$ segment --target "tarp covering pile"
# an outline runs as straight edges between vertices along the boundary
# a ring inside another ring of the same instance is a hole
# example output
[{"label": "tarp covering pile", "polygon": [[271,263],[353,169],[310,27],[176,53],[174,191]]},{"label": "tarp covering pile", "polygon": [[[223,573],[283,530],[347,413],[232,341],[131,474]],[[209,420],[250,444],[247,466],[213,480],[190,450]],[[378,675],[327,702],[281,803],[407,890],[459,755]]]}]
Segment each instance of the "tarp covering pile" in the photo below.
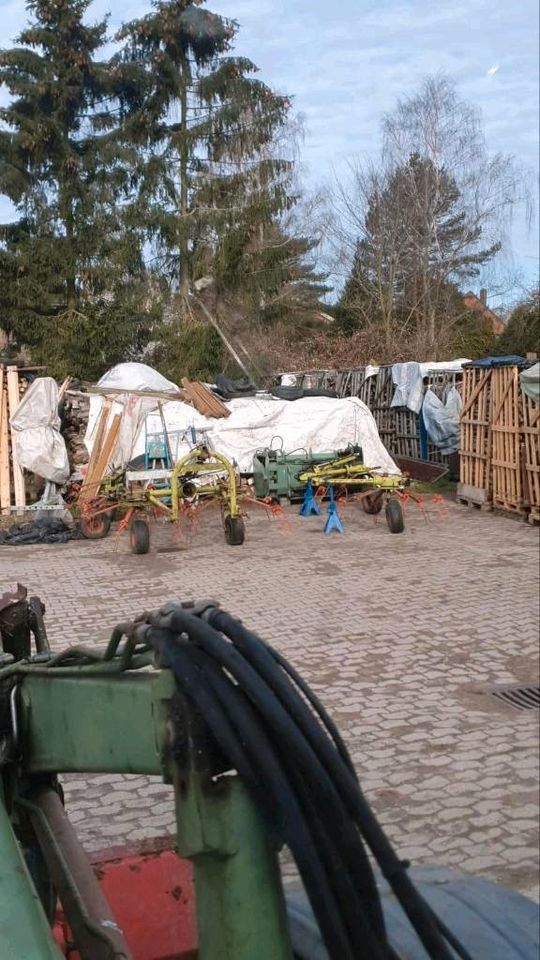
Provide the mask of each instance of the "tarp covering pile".
[{"label": "tarp covering pile", "polygon": [[[193,447],[195,437],[197,442],[205,441],[212,448],[236,463],[241,472],[252,473],[253,456],[258,450],[274,445],[288,453],[300,449],[316,453],[342,449],[353,443],[362,447],[365,464],[393,475],[400,472],[382,443],[372,414],[363,402],[355,398],[338,400],[324,397],[309,397],[294,401],[279,400],[262,397],[232,399],[227,405],[232,414],[226,419],[207,418],[182,401],[163,401],[162,408],[174,460],[178,459]],[[145,453],[148,435],[159,434],[163,430],[161,415],[156,412],[158,401],[154,398],[126,397],[118,408],[128,419],[127,427],[122,424],[119,442],[113,456],[112,465],[119,468]],[[171,392],[179,389],[149,367],[142,364],[121,364],[106,374],[97,386],[126,390],[133,389]],[[90,452],[103,399],[93,396],[85,442]]]},{"label": "tarp covering pile", "polygon": [[[143,427],[147,414],[158,408],[158,399],[151,396],[147,398],[121,391],[147,391],[169,393],[180,392],[178,386],[165,378],[158,371],[143,363],[129,362],[119,364],[107,371],[98,382],[97,386],[109,390],[119,390],[113,405],[113,414],[122,413],[122,418],[118,442],[113,461],[114,466],[124,467],[131,458],[135,440]],[[98,418],[103,402],[101,396],[92,396],[90,402],[89,422],[85,438],[86,447],[91,451]]]},{"label": "tarp covering pile", "polygon": [[69,463],[65,442],[60,432],[60,419],[58,415],[59,390],[55,380],[50,377],[42,377],[35,380],[28,389],[10,421],[14,434],[17,458],[19,465],[47,480],[62,485],[69,477]]},{"label": "tarp covering pile", "polygon": [[521,386],[524,393],[532,399],[535,403],[540,404],[540,363],[536,363],[528,369],[521,372],[520,375]]},{"label": "tarp covering pile", "polygon": [[[252,472],[253,457],[257,451],[270,446],[279,447],[288,453],[301,449],[315,453],[338,450],[353,444],[361,445],[365,464],[393,475],[399,472],[394,462],[381,441],[372,414],[363,402],[353,397],[340,400],[322,397],[310,397],[292,401],[257,398],[233,399],[227,405],[231,411],[230,418],[219,420],[206,418],[189,406],[180,402],[166,403],[163,407],[167,428],[171,434],[177,458],[187,452],[192,445],[188,430],[193,426],[198,433],[203,432],[211,447],[237,463],[241,472]],[[157,432],[161,429],[159,416],[152,414],[147,417],[148,432]],[[144,453],[145,440],[144,431],[136,441],[133,456]]]}]

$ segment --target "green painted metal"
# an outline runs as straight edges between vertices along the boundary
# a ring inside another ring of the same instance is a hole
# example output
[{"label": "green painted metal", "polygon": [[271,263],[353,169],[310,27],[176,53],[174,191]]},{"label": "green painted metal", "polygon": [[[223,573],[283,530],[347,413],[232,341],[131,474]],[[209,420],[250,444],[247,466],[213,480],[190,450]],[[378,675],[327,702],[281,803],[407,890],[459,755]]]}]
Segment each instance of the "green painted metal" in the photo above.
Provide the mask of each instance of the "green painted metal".
[{"label": "green painted metal", "polygon": [[105,676],[90,672],[92,668],[81,667],[76,675],[64,677],[62,668],[39,674],[25,673],[20,688],[20,718],[24,769],[29,773],[45,772],[134,773],[161,775],[163,771],[162,759],[168,701],[174,690],[174,681],[169,671],[136,674],[128,673]]},{"label": "green painted metal", "polygon": [[206,781],[196,773],[189,777],[187,788],[177,789],[177,825],[179,854],[194,862],[200,960],[287,960],[293,959],[276,850],[271,848],[265,827],[254,805],[237,777],[226,776]]},{"label": "green painted metal", "polygon": [[[122,674],[97,666],[47,668],[21,673],[18,699],[19,745],[22,777],[41,772],[109,772],[158,774],[175,783],[179,853],[194,862],[200,960],[293,960],[276,850],[271,845],[259,813],[236,776],[210,776],[205,747],[191,746],[188,775],[178,770],[170,754],[168,734],[170,700],[176,689],[170,670]],[[0,797],[0,924],[5,923],[17,947],[11,954],[0,950],[0,960],[52,960],[58,956],[53,946],[49,952],[50,932],[33,885],[21,860],[7,814]],[[183,721],[191,726],[189,709]]]},{"label": "green painted metal", "polygon": [[53,940],[48,922],[36,891],[29,874],[18,843],[12,829],[0,790],[0,955],[3,960],[59,960],[60,953]]},{"label": "green painted metal", "polygon": [[302,499],[305,492],[306,482],[297,480],[299,474],[315,465],[333,459],[337,454],[333,451],[316,454],[300,451],[290,454],[285,454],[279,450],[264,449],[254,454],[253,463],[254,487],[256,495],[259,499],[264,499],[268,496],[278,498],[284,497],[292,501]]}]

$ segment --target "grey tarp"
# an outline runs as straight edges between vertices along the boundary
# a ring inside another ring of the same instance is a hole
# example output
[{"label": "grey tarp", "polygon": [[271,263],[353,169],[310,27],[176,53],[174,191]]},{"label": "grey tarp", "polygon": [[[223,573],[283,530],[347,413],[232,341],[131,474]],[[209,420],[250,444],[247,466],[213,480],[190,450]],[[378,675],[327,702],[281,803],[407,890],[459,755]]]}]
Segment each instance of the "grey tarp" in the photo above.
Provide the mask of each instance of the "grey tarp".
[{"label": "grey tarp", "polygon": [[540,404],[540,361],[533,366],[521,372],[520,375],[521,386],[524,393],[528,396],[532,398],[535,403]]}]

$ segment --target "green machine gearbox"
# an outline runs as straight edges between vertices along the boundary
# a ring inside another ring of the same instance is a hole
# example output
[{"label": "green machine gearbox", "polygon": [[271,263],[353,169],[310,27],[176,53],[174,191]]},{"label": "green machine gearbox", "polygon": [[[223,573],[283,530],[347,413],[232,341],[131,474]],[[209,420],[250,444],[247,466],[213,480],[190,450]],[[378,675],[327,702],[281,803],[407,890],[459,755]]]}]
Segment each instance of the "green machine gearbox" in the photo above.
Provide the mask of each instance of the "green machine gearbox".
[{"label": "green machine gearbox", "polygon": [[273,498],[287,498],[291,501],[303,499],[307,483],[298,479],[299,475],[317,465],[335,459],[338,451],[330,451],[319,453],[313,453],[302,449],[286,454],[280,449],[265,448],[255,453],[253,461],[253,473],[255,493],[258,499]]}]

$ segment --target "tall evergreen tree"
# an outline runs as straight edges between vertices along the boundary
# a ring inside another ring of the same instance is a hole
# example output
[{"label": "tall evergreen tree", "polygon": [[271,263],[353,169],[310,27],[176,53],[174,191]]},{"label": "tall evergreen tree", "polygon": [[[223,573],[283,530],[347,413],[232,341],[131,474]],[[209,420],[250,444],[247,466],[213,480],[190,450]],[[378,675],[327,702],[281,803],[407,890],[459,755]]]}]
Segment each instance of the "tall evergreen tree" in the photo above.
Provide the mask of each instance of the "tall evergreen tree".
[{"label": "tall evergreen tree", "polygon": [[[147,150],[140,198],[161,262],[186,300],[196,281],[211,276],[216,299],[247,285],[252,293],[257,286],[261,306],[268,291],[282,283],[290,252],[284,249],[281,260],[269,253],[279,217],[296,202],[290,181],[292,162],[276,157],[271,145],[287,119],[290,108],[289,98],[278,95],[256,77],[257,68],[249,59],[233,56],[232,48],[238,25],[203,8],[201,0],[166,0],[154,4],[154,12],[125,26],[117,38],[126,42],[121,61],[137,63],[146,72],[151,89],[140,113],[139,134]],[[262,251],[266,251],[265,269],[259,269]]]},{"label": "tall evergreen tree", "polygon": [[148,336],[151,314],[142,254],[144,235],[133,216],[130,201],[136,157],[122,130],[128,98],[138,95],[135,72],[98,58],[106,38],[106,21],[89,25],[83,21],[91,0],[30,0],[27,6],[33,22],[20,34],[16,48],[0,53],[0,80],[13,98],[0,112],[4,127],[0,132],[0,191],[9,197],[19,213],[19,221],[1,228],[0,267],[0,301],[3,327],[47,359],[53,372],[91,376],[140,348]]}]

